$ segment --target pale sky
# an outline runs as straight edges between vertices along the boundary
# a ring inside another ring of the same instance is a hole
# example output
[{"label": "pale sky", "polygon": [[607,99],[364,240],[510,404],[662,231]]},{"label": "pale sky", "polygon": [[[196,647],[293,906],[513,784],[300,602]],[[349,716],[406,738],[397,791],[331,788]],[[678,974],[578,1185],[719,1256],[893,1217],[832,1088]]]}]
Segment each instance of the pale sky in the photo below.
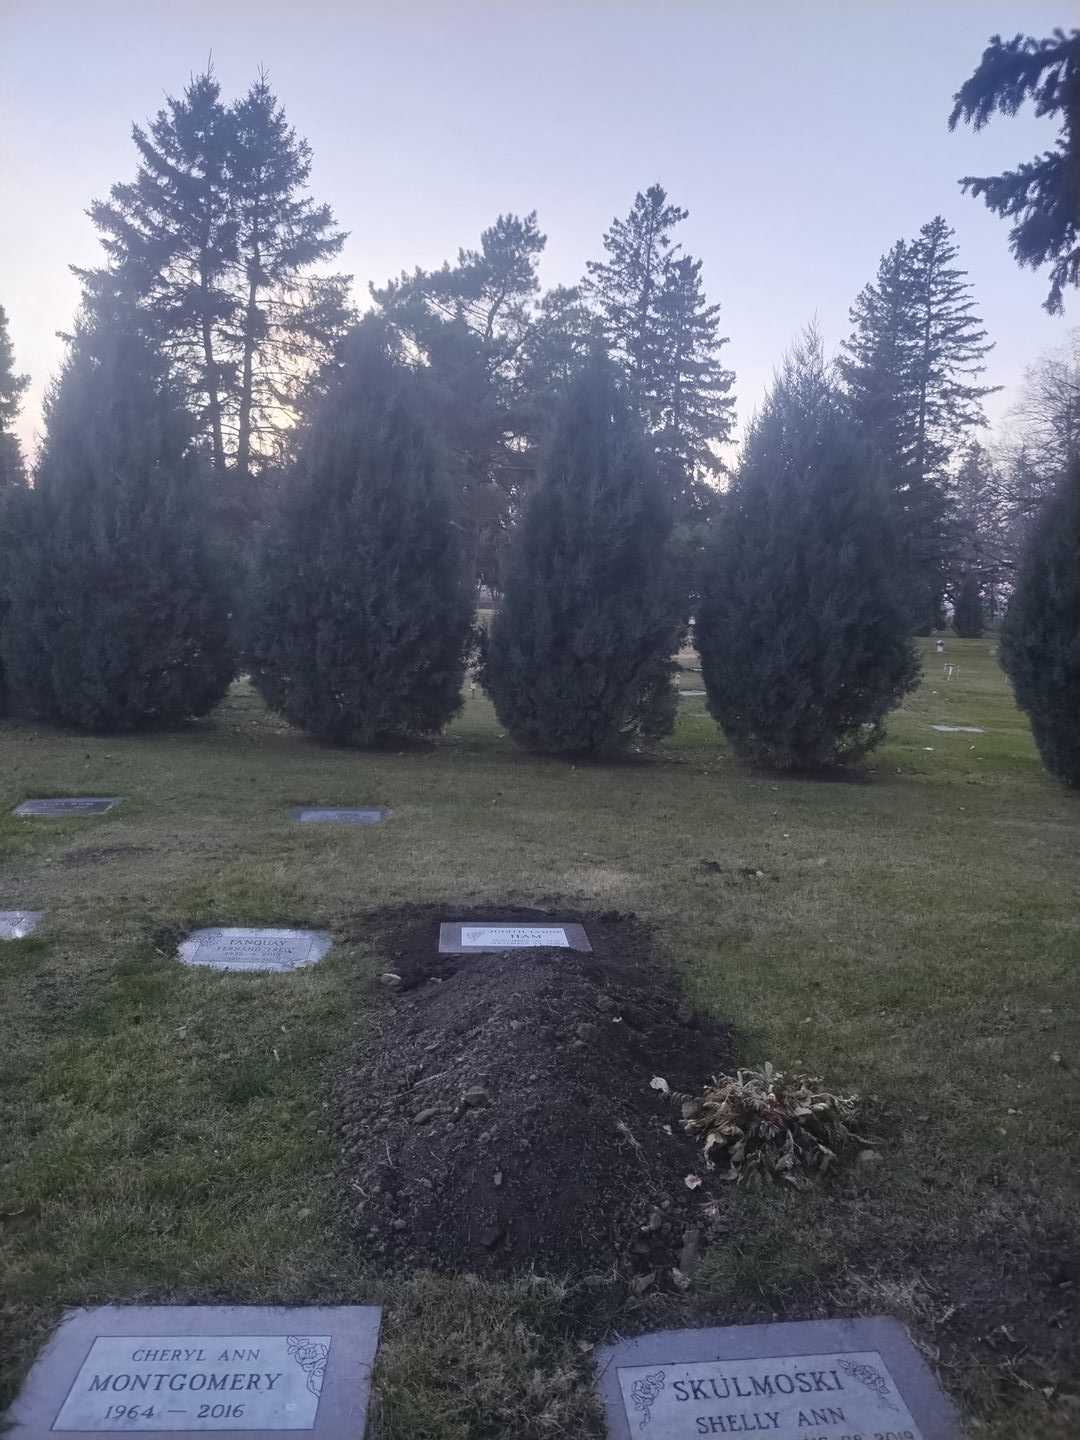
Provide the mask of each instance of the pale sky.
[{"label": "pale sky", "polygon": [[974,68],[992,32],[1045,34],[1071,22],[1066,5],[990,0],[705,0],[647,4],[608,0],[465,0],[374,5],[356,0],[0,0],[0,303],[8,310],[18,369],[33,376],[21,427],[27,443],[40,431],[40,397],[62,354],[54,332],[70,324],[79,295],[68,264],[95,264],[101,254],[84,208],[136,170],[130,124],[148,119],[211,55],[227,100],[241,94],[264,65],[292,123],[314,149],[312,192],[350,233],[340,265],[365,301],[368,282],[451,258],[501,212],[536,210],[549,242],[540,273],[545,285],[577,282],[612,218],[627,213],[635,192],[658,180],[691,215],[679,233],[686,249],[702,258],[708,296],[723,305],[726,363],[735,370],[740,423],[747,420],[793,334],[815,316],[831,350],[848,334],[847,309],[887,248],[939,212],[953,225],[984,321],[996,343],[986,381],[1007,387],[987,406],[995,420],[1007,410],[1026,366],[1080,322],[1080,297],[1068,301],[1064,320],[1041,311],[1047,279],[1018,269],[1007,250],[1007,226],[959,191],[958,176],[1004,169],[1052,145],[1056,127],[1031,115],[996,119],[980,135],[945,128],[953,93]]}]

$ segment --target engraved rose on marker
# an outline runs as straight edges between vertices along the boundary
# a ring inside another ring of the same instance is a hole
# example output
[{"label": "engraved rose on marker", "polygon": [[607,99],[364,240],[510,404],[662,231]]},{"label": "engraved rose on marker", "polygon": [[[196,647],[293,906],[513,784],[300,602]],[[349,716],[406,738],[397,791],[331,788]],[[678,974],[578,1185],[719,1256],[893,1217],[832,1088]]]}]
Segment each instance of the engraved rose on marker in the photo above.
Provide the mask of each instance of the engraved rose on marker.
[{"label": "engraved rose on marker", "polygon": [[650,1423],[652,1406],[665,1384],[665,1377],[662,1370],[635,1380],[631,1388],[631,1398],[634,1408],[644,1413],[639,1428],[644,1428]]},{"label": "engraved rose on marker", "polygon": [[308,1390],[317,1397],[321,1396],[322,1383],[329,1353],[329,1346],[322,1342],[314,1341],[306,1337],[287,1336],[287,1349],[290,1356],[297,1361],[306,1374]]},{"label": "engraved rose on marker", "polygon": [[883,1406],[898,1414],[897,1408],[890,1396],[889,1383],[884,1374],[874,1366],[861,1362],[838,1358],[837,1365],[844,1373],[857,1380],[876,1395]]}]

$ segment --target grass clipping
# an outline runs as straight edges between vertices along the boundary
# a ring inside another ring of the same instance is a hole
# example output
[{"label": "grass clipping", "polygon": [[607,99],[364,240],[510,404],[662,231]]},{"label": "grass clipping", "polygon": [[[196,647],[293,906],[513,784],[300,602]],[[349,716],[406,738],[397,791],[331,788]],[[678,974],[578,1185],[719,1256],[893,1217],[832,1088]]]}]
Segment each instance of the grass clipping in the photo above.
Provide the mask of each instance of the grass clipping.
[{"label": "grass clipping", "polygon": [[[702,1140],[706,1167],[720,1178],[742,1183],[768,1181],[800,1187],[824,1176],[847,1150],[868,1143],[851,1129],[859,1097],[839,1095],[821,1089],[819,1079],[795,1074],[790,1079],[767,1063],[761,1071],[739,1069],[734,1076],[714,1077],[699,1096],[674,1093],[662,1077],[654,1077],[650,1085],[682,1106],[683,1129]],[[701,1178],[687,1175],[686,1184],[695,1189]]]}]

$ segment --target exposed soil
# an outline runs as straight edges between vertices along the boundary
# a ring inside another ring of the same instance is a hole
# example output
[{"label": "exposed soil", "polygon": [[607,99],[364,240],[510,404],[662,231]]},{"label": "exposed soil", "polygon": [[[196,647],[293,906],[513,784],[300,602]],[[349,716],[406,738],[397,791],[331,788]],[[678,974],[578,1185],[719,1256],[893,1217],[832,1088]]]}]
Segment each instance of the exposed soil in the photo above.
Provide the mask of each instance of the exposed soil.
[{"label": "exposed soil", "polygon": [[[697,1090],[709,1076],[732,1068],[731,1027],[694,1015],[654,953],[649,932],[632,914],[474,908],[405,909],[373,917],[377,952],[402,982],[387,981],[387,1002],[377,1006],[364,1046],[336,1087],[343,1179],[350,1216],[365,1246],[407,1262],[487,1274],[529,1268],[548,1273],[628,1273],[637,1289],[676,1285],[697,1256],[704,1191],[687,1189],[683,1177],[701,1168],[700,1150],[681,1131],[678,1108],[649,1087],[652,1076],[663,1075],[674,1090]],[[527,950],[461,957],[437,956],[438,921],[497,919],[526,923],[576,921],[585,926],[594,952]]]}]

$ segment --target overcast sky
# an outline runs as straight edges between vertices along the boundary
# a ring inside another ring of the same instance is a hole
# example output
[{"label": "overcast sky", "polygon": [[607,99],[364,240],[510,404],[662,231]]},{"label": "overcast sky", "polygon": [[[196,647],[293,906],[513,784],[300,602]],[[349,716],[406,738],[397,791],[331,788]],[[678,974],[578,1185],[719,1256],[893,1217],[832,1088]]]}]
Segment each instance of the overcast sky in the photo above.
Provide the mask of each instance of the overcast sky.
[{"label": "overcast sky", "polygon": [[779,357],[797,330],[816,315],[830,350],[847,334],[847,308],[886,248],[940,211],[953,226],[988,332],[996,342],[987,379],[1007,389],[988,406],[996,419],[1007,409],[1026,366],[1080,322],[1080,302],[1073,298],[1063,321],[1041,311],[1046,279],[1017,269],[1007,249],[1007,227],[958,189],[960,174],[997,172],[1053,144],[1055,126],[1030,115],[995,120],[980,135],[945,128],[953,93],[973,69],[991,32],[1045,34],[1070,22],[1066,6],[992,0],[717,0],[668,4],[583,0],[371,4],[359,0],[0,0],[0,302],[8,310],[18,367],[33,377],[21,427],[28,442],[40,429],[40,396],[61,355],[56,329],[69,325],[79,297],[69,264],[95,264],[101,254],[84,208],[136,168],[129,126],[152,115],[211,55],[227,99],[241,93],[264,65],[294,125],[315,150],[312,189],[350,233],[340,268],[354,273],[357,296],[404,268],[433,266],[471,244],[500,211],[537,211],[549,241],[541,272],[544,284],[575,283],[613,216],[627,213],[635,192],[658,180],[691,213],[680,238],[702,259],[709,298],[720,302],[742,422],[753,411]]}]

